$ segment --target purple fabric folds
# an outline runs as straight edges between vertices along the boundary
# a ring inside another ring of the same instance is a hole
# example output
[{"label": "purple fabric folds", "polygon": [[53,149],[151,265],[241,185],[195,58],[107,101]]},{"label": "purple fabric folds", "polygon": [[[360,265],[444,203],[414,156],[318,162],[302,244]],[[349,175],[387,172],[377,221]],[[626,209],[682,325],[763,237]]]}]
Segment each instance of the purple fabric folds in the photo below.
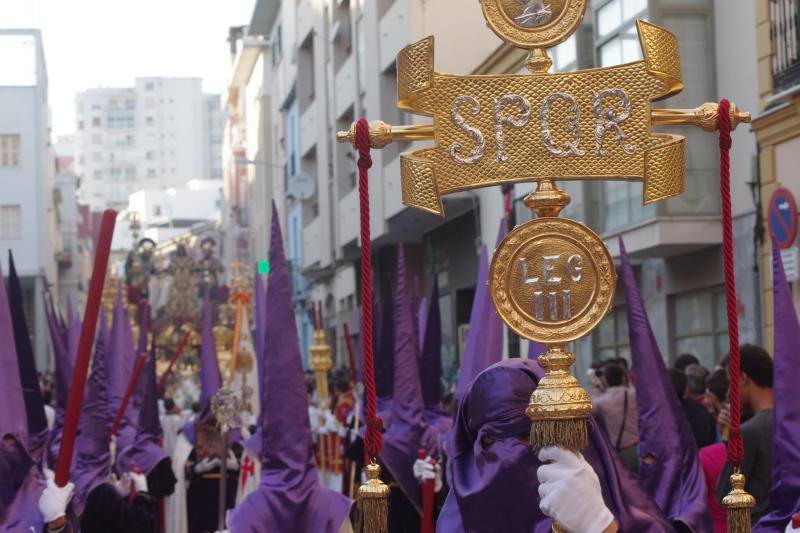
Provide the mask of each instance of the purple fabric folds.
[{"label": "purple fabric folds", "polygon": [[412,466],[421,448],[425,449],[430,455],[438,455],[438,431],[424,422],[424,407],[418,367],[418,345],[414,333],[412,309],[407,287],[405,260],[402,244],[399,246],[397,264],[397,292],[394,319],[395,326],[394,381],[394,391],[392,399],[392,423],[383,436],[383,446],[379,458],[386,466],[414,506],[421,512],[421,494],[419,482],[413,476]]},{"label": "purple fabric folds", "polygon": [[301,533],[337,533],[348,516],[351,501],[344,496],[322,487],[319,481],[315,464],[309,423],[305,384],[291,295],[291,284],[284,252],[277,208],[273,205],[270,257],[271,271],[267,289],[270,305],[266,310],[265,386],[262,392],[262,407],[264,414],[261,425],[263,441],[261,457],[262,463],[261,481],[257,490],[229,514],[228,524],[230,531],[259,533],[286,531]]},{"label": "purple fabric folds", "polygon": [[38,463],[42,458],[44,454],[49,432],[33,350],[31,343],[23,305],[23,297],[21,284],[17,274],[12,253],[9,250],[9,271],[7,292],[20,374],[20,379],[23,391],[27,417],[28,437],[27,449],[32,458]]},{"label": "purple fabric folds", "polygon": [[[43,488],[41,476],[26,448],[28,441],[28,429],[25,402],[15,345],[11,340],[14,336],[11,315],[3,276],[0,270],[0,338],[8,341],[0,344],[0,389],[3,395],[3,404],[0,410],[0,523],[5,528],[10,524],[29,524],[41,527],[41,519],[36,504]],[[6,443],[6,437],[13,439]]]},{"label": "purple fabric folds", "polygon": [[797,387],[800,382],[800,325],[792,297],[791,289],[787,281],[780,253],[773,236],[773,295],[775,334],[774,341],[774,410],[773,461],[772,468],[773,484],[770,494],[771,511],[760,519],[752,531],[759,533],[782,533],[794,514],[800,512],[800,397],[797,393]]},{"label": "purple fabric folds", "polygon": [[[455,454],[450,458],[451,488],[436,528],[442,533],[502,531],[506,533],[550,532],[551,522],[539,509],[537,470],[541,464],[526,442],[532,424],[524,413],[531,395],[543,373],[537,362],[523,359],[510,359],[493,365],[474,380],[461,402],[456,421]],[[672,532],[673,528],[654,503],[641,489],[616,455],[604,434],[594,421],[590,420],[590,444],[582,453],[599,477],[605,503],[616,518],[621,530],[640,533]]]},{"label": "purple fabric folds", "polygon": [[138,428],[133,443],[122,451],[117,459],[118,470],[122,473],[132,471],[137,468],[147,475],[163,460],[169,458],[161,445],[163,437],[163,432],[159,418],[157,384],[155,364],[155,353],[153,349],[143,369],[143,374],[141,380],[143,384],[143,401],[139,416]]},{"label": "purple fabric folds", "polygon": [[99,332],[96,340],[92,363],[92,371],[86,386],[86,395],[80,416],[80,426],[81,430],[76,439],[76,458],[72,478],[76,486],[73,501],[73,506],[77,515],[82,514],[89,493],[97,486],[110,480],[111,472],[111,459],[109,439],[109,433],[112,420],[109,415],[107,363],[109,357],[108,348],[110,341],[106,325],[105,313],[100,313]]},{"label": "purple fabric folds", "polygon": [[[136,356],[134,351],[133,334],[128,313],[123,302],[122,288],[118,285],[118,293],[113,314],[113,319],[107,357],[108,395],[109,415],[113,421],[123,401],[127,389],[134,371]],[[136,432],[136,413],[134,409],[133,402],[129,402],[122,416],[120,427],[116,437],[116,448],[121,451],[132,443]]]},{"label": "purple fabric folds", "polygon": [[635,373],[636,398],[639,421],[639,456],[645,459],[641,462],[638,480],[644,490],[653,497],[666,516],[672,520],[684,523],[697,532],[708,532],[712,530],[710,514],[706,497],[707,488],[699,460],[697,446],[687,419],[677,397],[650,325],[623,242],[620,237],[622,269],[622,283],[624,287],[632,358],[632,367]]},{"label": "purple fabric folds", "polygon": [[[473,379],[482,371],[489,366],[501,360],[503,355],[503,323],[496,313],[488,290],[489,254],[485,244],[481,251],[476,289],[471,312],[466,344],[462,355],[455,395],[456,402],[459,403]],[[506,235],[506,221],[504,217],[500,223],[497,240],[498,245]]]}]

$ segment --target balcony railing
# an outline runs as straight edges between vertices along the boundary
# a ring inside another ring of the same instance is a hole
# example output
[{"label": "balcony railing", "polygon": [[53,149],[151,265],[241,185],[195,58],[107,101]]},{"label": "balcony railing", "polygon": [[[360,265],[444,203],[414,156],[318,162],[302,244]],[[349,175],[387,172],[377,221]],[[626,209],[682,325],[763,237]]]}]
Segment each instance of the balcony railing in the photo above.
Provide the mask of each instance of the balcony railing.
[{"label": "balcony railing", "polygon": [[770,0],[770,14],[772,23],[771,36],[772,40],[773,74],[773,93],[777,93],[800,84],[800,46],[798,26],[800,22],[800,2],[796,0]]}]

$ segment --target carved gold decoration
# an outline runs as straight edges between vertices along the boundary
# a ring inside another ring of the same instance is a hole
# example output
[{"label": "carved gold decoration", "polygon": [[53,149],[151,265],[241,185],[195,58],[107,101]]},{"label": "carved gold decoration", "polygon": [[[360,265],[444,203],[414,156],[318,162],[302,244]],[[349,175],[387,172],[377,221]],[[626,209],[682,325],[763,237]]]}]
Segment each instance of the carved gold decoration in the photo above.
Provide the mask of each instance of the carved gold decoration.
[{"label": "carved gold decoration", "polygon": [[327,343],[324,330],[318,329],[313,332],[313,343],[309,348],[311,355],[310,362],[310,366],[315,375],[318,406],[322,409],[327,408],[329,400],[328,379],[328,374],[333,367],[332,352],[332,348]]},{"label": "carved gold decoration", "polygon": [[[489,27],[504,41],[530,51],[526,64],[530,74],[458,76],[434,71],[434,40],[431,36],[408,46],[397,55],[397,107],[405,111],[433,118],[433,125],[395,126],[376,121],[369,126],[369,142],[376,149],[396,140],[434,140],[434,147],[400,155],[403,204],[443,216],[442,195],[487,186],[532,181],[539,185],[524,201],[540,218],[519,226],[506,237],[493,255],[489,283],[494,304],[504,323],[523,337],[548,344],[548,351],[538,358],[545,371],[526,412],[534,422],[531,432],[532,447],[559,446],[577,450],[586,445],[591,401],[569,370],[575,359],[564,345],[589,333],[610,310],[617,281],[613,263],[604,241],[580,223],[556,218],[571,199],[557,188],[555,180],[615,180],[643,182],[645,204],[675,197],[683,192],[685,176],[685,139],[681,135],[653,133],[652,126],[693,125],[714,132],[720,106],[707,103],[696,109],[652,109],[652,103],[676,95],[684,89],[677,38],[668,31],[648,22],[636,21],[643,60],[614,67],[549,74],[552,63],[545,49],[563,41],[578,28],[587,7],[587,0],[479,0]],[[731,107],[732,127],[750,121],[750,114]],[[349,132],[339,132],[338,140],[356,145],[355,124]]]},{"label": "carved gold decoration", "polygon": [[578,222],[557,218],[539,218],[527,222],[510,232],[496,250],[490,266],[489,287],[497,312],[507,325],[522,337],[544,343],[562,344],[585,336],[604,318],[611,306],[616,284],[616,276],[613,261],[604,243],[590,230]]},{"label": "carved gold decoration", "polygon": [[[490,27],[500,38],[521,48],[545,48],[553,46],[567,39],[580,25],[587,7],[588,0],[480,0],[484,15]],[[536,11],[545,16],[537,16]]]},{"label": "carved gold decoration", "polygon": [[728,529],[729,533],[749,533],[751,530],[751,512],[756,503],[755,498],[745,491],[745,476],[736,469],[730,478],[732,491],[722,499],[722,505],[726,509]]}]

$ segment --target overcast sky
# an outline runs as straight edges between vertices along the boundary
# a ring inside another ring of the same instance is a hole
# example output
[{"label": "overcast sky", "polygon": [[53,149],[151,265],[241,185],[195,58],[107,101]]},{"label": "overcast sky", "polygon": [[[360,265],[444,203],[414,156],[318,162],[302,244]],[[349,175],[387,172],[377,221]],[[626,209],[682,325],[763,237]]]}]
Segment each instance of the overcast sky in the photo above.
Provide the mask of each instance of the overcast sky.
[{"label": "overcast sky", "polygon": [[[223,92],[230,69],[230,58],[226,40],[229,26],[248,24],[256,0],[0,0],[0,28],[37,28],[42,31],[50,89],[49,98],[53,114],[54,136],[74,131],[74,95],[87,88],[132,86],[136,76],[187,76],[203,78],[206,92]],[[0,65],[9,59],[0,57]]]}]

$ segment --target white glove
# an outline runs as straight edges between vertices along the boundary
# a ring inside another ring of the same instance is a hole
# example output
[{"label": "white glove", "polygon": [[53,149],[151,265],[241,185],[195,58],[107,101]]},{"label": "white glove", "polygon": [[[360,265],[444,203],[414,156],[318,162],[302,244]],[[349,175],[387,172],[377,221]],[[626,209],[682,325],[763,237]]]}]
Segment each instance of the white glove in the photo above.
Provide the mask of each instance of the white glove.
[{"label": "white glove", "polygon": [[137,493],[144,493],[148,492],[148,485],[146,476],[144,474],[135,472],[130,472],[128,475]]},{"label": "white glove", "polygon": [[442,471],[440,465],[437,463],[435,464],[430,457],[423,459],[417,459],[413,466],[414,476],[421,483],[432,480],[435,480],[435,492],[439,492],[442,487]]},{"label": "white glove", "polygon": [[340,427],[338,420],[329,409],[325,414],[325,427],[329,434],[338,434]]},{"label": "white glove", "polygon": [[227,458],[226,465],[227,470],[232,470],[234,471],[239,470],[239,463],[235,455],[232,450],[229,450]]},{"label": "white glove", "polygon": [[73,494],[75,486],[72,482],[67,483],[64,487],[59,487],[55,484],[53,470],[45,469],[45,473],[47,486],[42,493],[38,503],[38,507],[43,517],[46,524],[53,522],[65,516],[67,507],[69,504]]},{"label": "white glove", "polygon": [[218,458],[206,458],[198,462],[194,467],[194,472],[198,474],[203,474],[211,471],[219,466],[220,462]]},{"label": "white glove", "polygon": [[604,503],[599,480],[595,472],[581,454],[555,447],[541,449],[538,456],[540,461],[544,463],[537,472],[539,482],[540,510],[560,524],[568,531],[575,533],[601,533],[614,523],[615,518]]}]

